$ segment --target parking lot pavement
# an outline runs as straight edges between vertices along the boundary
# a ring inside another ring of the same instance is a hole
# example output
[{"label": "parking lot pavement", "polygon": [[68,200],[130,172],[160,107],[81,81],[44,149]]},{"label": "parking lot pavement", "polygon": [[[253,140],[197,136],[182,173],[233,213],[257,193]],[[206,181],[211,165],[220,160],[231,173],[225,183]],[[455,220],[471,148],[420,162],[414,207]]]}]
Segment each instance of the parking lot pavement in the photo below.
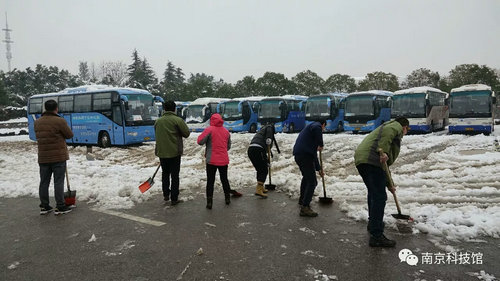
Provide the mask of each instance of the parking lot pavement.
[{"label": "parking lot pavement", "polygon": [[[25,197],[12,199],[0,198],[0,280],[248,280],[478,280],[477,274],[482,270],[487,274],[499,276],[499,242],[493,239],[485,239],[488,243],[468,243],[460,245],[462,251],[482,252],[482,265],[446,264],[421,264],[423,253],[445,253],[427,240],[427,235],[402,235],[393,230],[386,231],[387,236],[397,240],[398,244],[394,249],[376,249],[367,247],[366,223],[353,221],[340,212],[337,205],[325,206],[312,205],[321,214],[315,218],[298,217],[298,204],[282,193],[271,193],[269,199],[263,200],[250,195],[252,190],[248,189],[243,197],[233,199],[231,205],[225,206],[222,193],[216,193],[213,210],[205,210],[205,199],[201,196],[173,207],[165,204],[160,197],[136,205],[133,209],[104,212],[95,210],[95,206],[81,202],[72,213],[60,216],[50,215],[42,216],[38,214],[38,199]],[[420,260],[415,267],[401,261],[398,256],[399,251],[406,248],[411,250]]]}]

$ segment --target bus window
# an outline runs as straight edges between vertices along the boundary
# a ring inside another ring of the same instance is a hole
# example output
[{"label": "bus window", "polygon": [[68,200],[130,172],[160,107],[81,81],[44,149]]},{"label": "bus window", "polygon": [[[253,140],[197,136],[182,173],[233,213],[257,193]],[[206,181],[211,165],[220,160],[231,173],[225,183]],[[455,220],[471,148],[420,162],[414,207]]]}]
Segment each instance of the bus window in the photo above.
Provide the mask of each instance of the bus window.
[{"label": "bus window", "polygon": [[76,95],[74,101],[74,111],[77,112],[90,112],[91,110],[91,96],[90,94],[86,94],[84,95]]},{"label": "bus window", "polygon": [[73,104],[74,96],[61,96],[59,97],[58,112],[65,113],[73,112]]},{"label": "bus window", "polygon": [[120,105],[115,105],[114,107],[113,105],[112,119],[115,123],[121,126],[122,124],[123,126],[123,121],[121,111]]},{"label": "bus window", "polygon": [[46,111],[45,106],[45,102],[47,102],[49,100],[53,100],[57,102],[58,102],[58,98],[56,97],[44,97],[42,103],[43,112],[45,112]]},{"label": "bus window", "polygon": [[29,109],[29,113],[32,114],[41,114],[42,112],[42,98],[34,98],[30,100]]},{"label": "bus window", "polygon": [[94,94],[93,105],[93,110],[96,111],[109,111],[111,108],[111,93],[101,93],[97,94]]}]

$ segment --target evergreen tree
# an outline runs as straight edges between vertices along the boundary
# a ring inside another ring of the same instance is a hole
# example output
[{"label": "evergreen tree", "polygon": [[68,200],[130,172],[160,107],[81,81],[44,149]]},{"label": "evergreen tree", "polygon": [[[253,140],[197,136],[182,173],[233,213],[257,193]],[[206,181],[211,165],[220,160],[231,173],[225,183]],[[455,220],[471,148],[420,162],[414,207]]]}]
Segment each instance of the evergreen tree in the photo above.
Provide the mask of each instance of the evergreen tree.
[{"label": "evergreen tree", "polygon": [[185,90],[181,99],[185,101],[191,101],[201,97],[214,97],[215,88],[214,77],[208,75],[204,73],[191,74],[191,75],[187,82],[185,86]]},{"label": "evergreen tree", "polygon": [[308,95],[306,96],[316,95],[320,94],[324,92],[324,83],[325,83],[324,79],[317,75],[316,73],[309,70],[301,72],[296,75],[292,79],[297,89],[298,95]]},{"label": "evergreen tree", "polygon": [[145,89],[145,85],[142,85],[142,80],[144,76],[143,69],[143,64],[140,58],[139,57],[138,52],[135,48],[132,55],[132,64],[129,65],[127,69],[129,78],[128,81],[129,86],[138,88]]},{"label": "evergreen tree", "polygon": [[405,82],[403,83],[403,87],[408,88],[426,86],[438,88],[440,80],[440,76],[438,72],[433,72],[430,70],[425,68],[421,68],[411,72],[406,78]]},{"label": "evergreen tree", "polygon": [[457,66],[451,70],[448,78],[449,82],[449,87],[452,88],[460,87],[460,86],[468,84],[483,84],[491,86],[494,91],[500,91],[500,81],[494,70],[485,65],[480,66],[476,64],[463,64]]},{"label": "evergreen tree", "polygon": [[5,88],[3,80],[3,73],[4,72],[0,73],[0,106],[10,105],[9,104],[9,100],[6,89]]},{"label": "evergreen tree", "polygon": [[380,90],[395,91],[399,89],[399,83],[397,78],[394,74],[382,72],[378,71],[379,72],[368,73],[365,78],[365,79],[360,82],[358,89],[362,91],[373,90]]},{"label": "evergreen tree", "polygon": [[83,61],[79,62],[79,78],[86,84],[90,82],[90,73],[89,68],[87,62],[81,62]]},{"label": "evergreen tree", "polygon": [[280,73],[270,72],[266,72],[263,76],[257,79],[256,84],[258,95],[269,96],[277,96],[291,94],[297,94],[296,88],[293,82],[287,79],[284,75]]},{"label": "evergreen tree", "polygon": [[172,62],[168,61],[167,66],[164,72],[163,79],[161,83],[161,91],[165,99],[180,100],[183,95],[182,91],[184,87],[183,88],[184,79],[184,75],[181,69],[176,67]]},{"label": "evergreen tree", "polygon": [[356,90],[356,80],[348,75],[337,74],[333,74],[326,80],[325,85],[324,87],[326,92],[335,92],[348,93],[355,92]]},{"label": "evergreen tree", "polygon": [[141,81],[142,84],[148,91],[153,92],[157,89],[157,85],[158,81],[154,72],[154,71],[147,61],[147,59],[143,58],[141,67],[143,75],[142,82]]},{"label": "evergreen tree", "polygon": [[242,79],[238,81],[237,81],[234,87],[235,93],[235,97],[242,97],[255,96],[258,94],[257,91],[257,87],[255,78],[252,76],[246,76]]}]

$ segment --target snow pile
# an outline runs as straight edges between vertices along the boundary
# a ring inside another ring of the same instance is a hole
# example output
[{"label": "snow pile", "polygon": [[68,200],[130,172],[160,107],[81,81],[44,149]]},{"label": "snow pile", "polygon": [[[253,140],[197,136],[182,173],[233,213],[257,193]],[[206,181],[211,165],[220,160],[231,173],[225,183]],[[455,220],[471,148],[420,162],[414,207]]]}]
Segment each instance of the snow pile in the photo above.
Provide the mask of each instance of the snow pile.
[{"label": "snow pile", "polygon": [[[403,213],[410,215],[416,219],[415,230],[451,240],[468,240],[483,236],[500,238],[500,172],[500,152],[495,150],[494,140],[498,140],[498,136],[468,136],[437,134],[405,136],[402,142],[401,154],[391,169]],[[161,198],[161,171],[157,174],[155,186],[142,195],[137,187],[154,173],[158,160],[154,155],[154,143],[145,143],[144,145],[131,147],[93,148],[94,153],[86,155],[86,147],[70,147],[70,159],[68,165],[71,187],[77,190],[77,201],[87,201],[103,208],[132,208],[136,204],[152,198]],[[323,155],[327,195],[332,197],[349,217],[361,221],[367,221],[366,200],[366,188],[354,165],[353,152],[365,135],[331,134],[324,136],[325,148]],[[36,143],[29,141],[27,136],[0,137],[0,197],[37,196],[39,180]],[[191,200],[198,194],[204,194],[206,182],[205,164],[203,155],[205,148],[196,144],[198,134],[194,133],[184,142],[185,154],[182,159],[180,199]],[[301,175],[291,153],[297,134],[278,134],[277,138],[282,154],[274,152],[272,181],[277,185],[277,192],[284,192],[294,199],[298,198]],[[249,188],[253,191],[255,184],[255,171],[248,159],[246,150],[253,134],[232,134],[229,171],[231,187],[235,189]],[[395,220],[389,215],[397,210],[389,192],[385,219],[387,227],[395,227]],[[317,196],[322,193],[322,184],[318,176]],[[216,192],[222,192],[219,180],[216,180]]]}]

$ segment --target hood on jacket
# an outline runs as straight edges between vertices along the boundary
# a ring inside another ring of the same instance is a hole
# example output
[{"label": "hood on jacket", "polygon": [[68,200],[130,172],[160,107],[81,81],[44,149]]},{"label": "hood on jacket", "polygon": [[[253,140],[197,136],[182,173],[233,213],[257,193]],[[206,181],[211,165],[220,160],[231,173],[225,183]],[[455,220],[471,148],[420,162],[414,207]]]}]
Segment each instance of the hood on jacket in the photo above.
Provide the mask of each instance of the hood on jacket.
[{"label": "hood on jacket", "polygon": [[211,126],[222,127],[224,121],[223,120],[220,114],[216,113],[212,115],[210,119],[210,124]]}]

